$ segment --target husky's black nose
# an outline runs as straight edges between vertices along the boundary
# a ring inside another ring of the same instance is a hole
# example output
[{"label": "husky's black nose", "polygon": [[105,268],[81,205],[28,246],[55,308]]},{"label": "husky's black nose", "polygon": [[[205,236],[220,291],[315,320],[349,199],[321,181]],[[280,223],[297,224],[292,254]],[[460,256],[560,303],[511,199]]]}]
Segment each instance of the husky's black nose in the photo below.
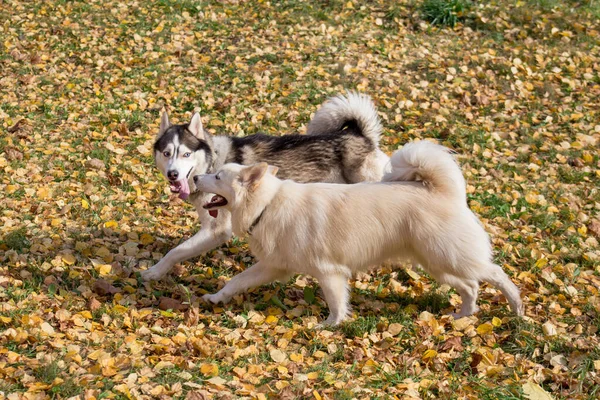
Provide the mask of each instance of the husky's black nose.
[{"label": "husky's black nose", "polygon": [[178,171],[174,170],[170,170],[172,171],[168,171],[167,176],[170,180],[177,180],[179,173],[178,175]]}]

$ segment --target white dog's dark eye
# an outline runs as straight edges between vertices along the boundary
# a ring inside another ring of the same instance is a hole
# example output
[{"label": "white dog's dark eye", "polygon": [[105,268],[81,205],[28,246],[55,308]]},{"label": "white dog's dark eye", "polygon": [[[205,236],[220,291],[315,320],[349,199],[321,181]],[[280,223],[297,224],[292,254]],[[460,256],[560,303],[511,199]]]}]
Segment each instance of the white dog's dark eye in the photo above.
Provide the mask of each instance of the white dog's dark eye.
[{"label": "white dog's dark eye", "polygon": [[191,152],[188,152],[184,153],[183,157],[188,158],[191,156]]},{"label": "white dog's dark eye", "polygon": [[170,153],[169,151],[165,151],[164,150],[163,155],[168,158],[169,156],[170,158]]},{"label": "white dog's dark eye", "polygon": [[220,180],[221,179],[218,173],[215,177],[216,180]]}]

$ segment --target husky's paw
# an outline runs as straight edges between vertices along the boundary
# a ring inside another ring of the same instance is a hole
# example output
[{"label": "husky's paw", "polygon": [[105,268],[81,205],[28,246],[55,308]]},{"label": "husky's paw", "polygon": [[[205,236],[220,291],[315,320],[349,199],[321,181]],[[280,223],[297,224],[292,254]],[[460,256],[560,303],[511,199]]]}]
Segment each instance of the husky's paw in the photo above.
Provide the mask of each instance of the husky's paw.
[{"label": "husky's paw", "polygon": [[139,272],[143,281],[161,280],[165,275],[165,274],[160,271],[160,270],[153,267],[149,269],[144,271]]}]

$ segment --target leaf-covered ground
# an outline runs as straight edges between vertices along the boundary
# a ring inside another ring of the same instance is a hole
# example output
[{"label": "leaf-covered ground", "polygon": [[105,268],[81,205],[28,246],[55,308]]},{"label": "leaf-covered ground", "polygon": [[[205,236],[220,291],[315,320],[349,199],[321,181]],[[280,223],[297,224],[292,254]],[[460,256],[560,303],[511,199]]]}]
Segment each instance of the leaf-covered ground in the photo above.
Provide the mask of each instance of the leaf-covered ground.
[{"label": "leaf-covered ground", "polygon": [[[5,1],[0,2],[0,306],[0,399],[92,398],[325,398],[590,399],[600,396],[600,215],[600,8],[597,1],[538,0],[478,2],[454,28],[432,27],[421,18],[418,1],[191,1]],[[301,276],[288,284],[263,287],[222,308],[203,305],[198,297],[221,287],[225,281],[253,262],[244,238],[185,263],[165,282],[142,283],[136,275],[198,229],[194,208],[170,195],[165,181],[153,166],[151,150],[162,106],[168,107],[173,121],[187,122],[193,110],[201,110],[208,131],[240,135],[262,132],[276,135],[303,130],[311,115],[327,97],[353,88],[373,96],[386,129],[381,145],[389,153],[411,139],[436,138],[457,151],[467,180],[469,203],[493,237],[496,258],[522,290],[527,317],[516,319],[498,291],[486,285],[480,290],[480,314],[456,321],[446,315],[461,302],[456,293],[417,270],[384,266],[353,282],[354,318],[336,330],[314,330],[328,312],[313,280]]]}]

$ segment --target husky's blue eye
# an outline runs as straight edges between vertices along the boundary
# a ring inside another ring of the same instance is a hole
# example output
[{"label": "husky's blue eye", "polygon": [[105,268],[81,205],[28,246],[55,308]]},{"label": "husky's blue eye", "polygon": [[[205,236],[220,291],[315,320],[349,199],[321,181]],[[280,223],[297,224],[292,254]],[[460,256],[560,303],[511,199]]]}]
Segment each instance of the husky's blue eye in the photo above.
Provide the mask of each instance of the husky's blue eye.
[{"label": "husky's blue eye", "polygon": [[169,156],[170,158],[170,153],[169,151],[165,151],[164,150],[163,155],[168,158]]},{"label": "husky's blue eye", "polygon": [[183,157],[188,158],[191,156],[191,152],[188,152],[184,153]]}]

